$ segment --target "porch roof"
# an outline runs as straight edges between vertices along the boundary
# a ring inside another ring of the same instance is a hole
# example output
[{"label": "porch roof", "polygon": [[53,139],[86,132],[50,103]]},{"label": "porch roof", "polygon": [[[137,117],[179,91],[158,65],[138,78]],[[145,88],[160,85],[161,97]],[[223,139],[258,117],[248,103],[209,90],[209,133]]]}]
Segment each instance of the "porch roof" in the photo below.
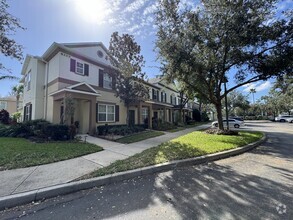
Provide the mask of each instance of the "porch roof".
[{"label": "porch roof", "polygon": [[[54,92],[48,95],[53,96],[59,94],[63,92],[69,92],[81,94],[95,96],[101,96],[101,94],[96,91],[93,87],[88,84],[84,82],[82,82],[77,84],[69,86]],[[86,90],[84,89],[85,87],[86,89]]]},{"label": "porch roof", "polygon": [[149,100],[148,100],[144,102],[147,103],[148,103],[156,105],[160,105],[166,107],[170,107],[171,108],[174,106],[166,103],[158,102],[157,102]]}]

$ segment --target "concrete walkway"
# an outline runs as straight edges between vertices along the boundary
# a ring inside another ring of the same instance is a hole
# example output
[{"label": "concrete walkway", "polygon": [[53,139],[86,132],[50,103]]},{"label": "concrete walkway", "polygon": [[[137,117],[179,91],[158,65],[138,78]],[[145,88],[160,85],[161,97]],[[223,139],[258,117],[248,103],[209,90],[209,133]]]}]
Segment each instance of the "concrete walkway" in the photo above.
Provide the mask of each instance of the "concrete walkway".
[{"label": "concrete walkway", "polygon": [[84,175],[104,166],[106,166],[114,162],[114,161],[124,159],[151,147],[153,147],[177,137],[191,132],[209,127],[211,125],[203,125],[172,133],[167,133],[164,135],[157,137],[130,144],[122,144],[90,136],[87,136],[87,142],[99,145],[104,148],[104,151],[95,153],[72,159],[49,164],[12,170],[0,171],[0,197],[3,196],[10,195],[60,184],[69,182]]}]

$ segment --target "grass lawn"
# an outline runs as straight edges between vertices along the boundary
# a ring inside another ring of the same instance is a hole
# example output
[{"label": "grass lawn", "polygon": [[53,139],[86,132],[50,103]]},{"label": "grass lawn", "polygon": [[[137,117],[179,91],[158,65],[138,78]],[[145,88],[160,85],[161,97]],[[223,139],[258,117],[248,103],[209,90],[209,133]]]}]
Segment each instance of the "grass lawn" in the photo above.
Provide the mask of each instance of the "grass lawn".
[{"label": "grass lawn", "polygon": [[18,138],[12,138],[0,137],[0,170],[20,168],[50,163],[68,159],[92,153],[97,152],[102,150],[102,148],[98,146],[92,144],[77,142],[62,142],[40,143],[35,143],[31,142],[26,139]]},{"label": "grass lawn", "polygon": [[134,134],[124,137],[117,139],[116,142],[123,143],[127,144],[136,142],[151,138],[163,135],[164,133],[165,132],[155,131],[147,131],[145,132]]},{"label": "grass lawn", "polygon": [[126,159],[117,161],[110,165],[106,167],[99,169],[88,175],[83,178],[88,178],[100,176],[133,169],[139,168],[162,163],[174,160],[190,158],[227,150],[239,147],[256,141],[260,139],[264,135],[259,132],[240,132],[240,135],[236,136],[218,135],[207,134],[200,131],[196,131],[182,136],[165,143],[160,144],[159,146],[148,149],[142,152],[132,156]]},{"label": "grass lawn", "polygon": [[183,130],[190,128],[196,127],[202,125],[211,123],[209,122],[196,122],[195,124],[189,125],[184,125],[184,127],[178,127],[174,129],[168,130],[167,131],[167,132],[171,132],[171,133]]}]

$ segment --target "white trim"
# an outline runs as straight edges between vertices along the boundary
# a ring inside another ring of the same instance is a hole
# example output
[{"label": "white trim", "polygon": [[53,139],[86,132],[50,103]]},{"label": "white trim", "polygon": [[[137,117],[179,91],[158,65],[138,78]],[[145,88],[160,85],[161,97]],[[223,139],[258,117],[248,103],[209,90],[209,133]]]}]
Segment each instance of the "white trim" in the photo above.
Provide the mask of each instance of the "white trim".
[{"label": "white trim", "polygon": [[173,107],[175,105],[170,105],[165,103],[150,101],[146,100],[148,101],[145,101],[145,103],[156,104],[157,105],[161,105],[169,107]]},{"label": "white trim", "polygon": [[52,96],[62,92],[71,92],[76,93],[89,95],[98,96],[99,96],[100,98],[101,94],[96,92],[97,93],[92,93],[83,91],[70,89],[66,88],[59,90],[48,95],[51,96]]},{"label": "white trim", "polygon": [[[98,112],[97,116],[98,120],[98,124],[100,122],[115,122],[116,120],[116,106],[113,104],[106,104],[100,103],[102,104],[98,104]],[[113,116],[114,114],[113,120],[109,121],[111,120],[108,120],[108,113],[109,115],[108,110],[108,106],[114,107],[114,111]],[[106,114],[106,120],[104,121],[100,121],[99,118],[99,114]],[[103,106],[103,104],[106,108],[106,112],[100,112],[99,110],[99,106]]]},{"label": "white trim", "polygon": [[95,93],[99,94],[94,88],[85,82],[80,82],[80,83],[73,85],[72,85],[66,88],[71,89],[72,89],[79,86],[84,85],[85,85]]}]

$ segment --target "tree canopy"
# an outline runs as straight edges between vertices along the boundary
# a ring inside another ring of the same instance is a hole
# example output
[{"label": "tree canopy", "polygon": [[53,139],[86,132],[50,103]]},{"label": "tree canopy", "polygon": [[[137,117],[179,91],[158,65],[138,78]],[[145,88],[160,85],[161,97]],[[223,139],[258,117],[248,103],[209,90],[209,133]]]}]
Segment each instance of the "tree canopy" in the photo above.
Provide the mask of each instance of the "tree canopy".
[{"label": "tree canopy", "polygon": [[[182,8],[179,0],[161,0],[156,19],[158,28],[156,45],[161,63],[163,72],[168,78],[185,83],[191,89],[216,106],[219,124],[219,129],[223,129],[221,100],[230,92],[246,84],[275,77],[279,77],[287,73],[292,73],[292,58],[293,54],[292,43],[293,39],[292,18],[287,14],[277,17],[275,13],[276,0],[237,0],[233,1],[227,0],[202,0],[199,8]],[[226,94],[223,90],[223,84],[228,81],[233,81],[233,86],[227,89]]]},{"label": "tree canopy", "polygon": [[148,98],[149,96],[149,91],[147,86],[143,82],[145,74],[141,71],[144,64],[144,57],[140,54],[141,50],[140,46],[136,42],[133,36],[128,34],[123,34],[119,36],[118,32],[114,32],[111,36],[110,42],[109,51],[112,57],[111,60],[112,64],[117,70],[116,74],[114,74],[115,80],[115,84],[116,94],[124,103],[127,108],[127,116],[126,120],[128,124],[128,109],[131,104],[136,104]]},{"label": "tree canopy", "polygon": [[[7,0],[1,0],[0,3],[0,50],[2,55],[16,59],[20,61],[23,57],[22,50],[22,46],[17,43],[12,37],[18,29],[24,29],[20,24],[18,19],[9,13],[7,10],[9,6],[6,1]],[[5,75],[2,71],[10,72],[0,61],[0,80],[5,79],[15,79],[16,77],[6,74]]]}]

